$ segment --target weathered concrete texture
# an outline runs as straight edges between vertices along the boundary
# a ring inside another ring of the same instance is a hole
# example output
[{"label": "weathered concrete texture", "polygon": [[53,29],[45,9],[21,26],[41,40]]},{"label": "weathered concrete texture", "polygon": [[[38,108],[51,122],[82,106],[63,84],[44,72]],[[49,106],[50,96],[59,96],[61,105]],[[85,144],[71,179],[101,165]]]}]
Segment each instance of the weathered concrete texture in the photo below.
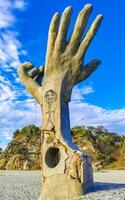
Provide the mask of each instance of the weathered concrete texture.
[{"label": "weathered concrete texture", "polygon": [[[33,65],[30,63],[26,63],[21,66],[18,71],[21,79],[26,88],[37,101],[41,105],[42,111],[42,155],[43,153],[42,162],[42,170],[43,174],[42,183],[43,187],[42,196],[43,196],[42,200],[53,199],[67,200],[71,197],[79,195],[93,188],[93,183],[91,163],[87,157],[79,151],[76,145],[72,142],[70,129],[69,110],[68,104],[71,99],[72,88],[78,83],[86,79],[92,72],[96,70],[101,61],[95,60],[84,66],[83,60],[86,52],[99,27],[102,20],[102,15],[98,15],[87,32],[82,39],[83,34],[90,14],[92,10],[92,6],[88,3],[81,11],[79,14],[74,27],[73,32],[68,42],[66,41],[69,23],[71,18],[72,10],[70,6],[65,9],[60,20],[59,14],[57,12],[53,17],[49,29],[48,42],[45,67],[38,70],[36,68],[32,69]],[[66,196],[61,198],[60,195]],[[29,70],[33,70],[30,73]]]},{"label": "weathered concrete texture", "polygon": [[73,179],[69,176],[65,174],[60,174],[62,175],[55,175],[47,178],[44,183],[43,185],[42,192],[42,200],[59,200],[70,199],[77,196],[82,195],[82,190],[81,183],[79,183],[79,181],[75,179]]},{"label": "weathered concrete texture", "polygon": [[42,135],[43,135],[42,154],[43,155],[42,160],[43,160],[42,165],[42,195],[40,199],[41,200],[54,200],[56,199],[61,200],[65,199],[66,200],[79,196],[93,190],[94,188],[93,180],[93,176],[90,156],[86,154],[79,151],[75,151],[67,146],[65,146],[58,141],[54,136],[54,132],[44,131]]}]

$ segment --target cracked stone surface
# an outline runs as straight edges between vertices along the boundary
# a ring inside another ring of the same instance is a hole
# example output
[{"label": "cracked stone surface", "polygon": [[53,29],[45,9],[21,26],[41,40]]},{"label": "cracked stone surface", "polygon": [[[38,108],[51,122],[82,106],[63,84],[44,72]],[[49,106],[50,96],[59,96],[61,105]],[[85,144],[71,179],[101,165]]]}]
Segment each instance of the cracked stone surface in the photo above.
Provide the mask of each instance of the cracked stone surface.
[{"label": "cracked stone surface", "polygon": [[[64,11],[61,17],[60,17],[59,13],[55,13],[50,24],[46,57],[45,67],[41,67],[38,69],[31,63],[25,63],[20,66],[18,70],[19,77],[26,88],[41,106],[42,112],[42,138],[41,142],[42,158],[41,164],[42,168],[42,183],[43,191],[40,200],[68,200],[68,199],[85,193],[93,189],[93,176],[91,163],[91,159],[84,152],[80,152],[77,146],[73,143],[70,130],[69,107],[69,103],[71,100],[72,91],[74,86],[84,80],[94,72],[101,63],[99,60],[94,60],[85,65],[84,62],[86,52],[100,25],[103,18],[102,14],[97,16],[88,30],[87,33],[84,33],[92,8],[91,4],[86,4],[78,15],[74,28],[69,41],[66,41],[68,29],[72,14],[72,10],[71,6],[67,7]],[[60,192],[56,192],[55,188],[60,188]],[[46,188],[53,188],[53,190],[49,189]]]},{"label": "cracked stone surface", "polygon": [[[89,155],[76,151],[76,152],[72,150],[66,146],[62,145],[54,136],[54,132],[52,131],[44,131],[42,140],[43,141],[42,146],[42,159],[46,162],[42,162],[42,195],[40,199],[44,200],[48,199],[49,200],[53,200],[57,199],[60,200],[72,198],[81,195],[89,190],[89,191],[93,189],[93,178],[91,160],[89,156]],[[50,137],[54,139],[50,140]]]}]

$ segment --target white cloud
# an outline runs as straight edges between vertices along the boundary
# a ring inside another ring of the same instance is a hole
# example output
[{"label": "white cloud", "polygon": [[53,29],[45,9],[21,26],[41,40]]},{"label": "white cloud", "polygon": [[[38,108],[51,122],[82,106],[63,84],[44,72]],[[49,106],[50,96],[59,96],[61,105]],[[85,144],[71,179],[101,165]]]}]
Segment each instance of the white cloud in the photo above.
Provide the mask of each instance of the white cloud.
[{"label": "white cloud", "polygon": [[15,16],[13,15],[13,11],[16,9],[20,10],[24,10],[27,6],[26,2],[23,0],[0,0],[0,28],[10,28],[12,25],[13,27],[13,25],[16,20]]},{"label": "white cloud", "polygon": [[[26,51],[22,48],[22,45],[18,38],[18,30],[15,29],[15,24],[17,21],[17,19],[13,12],[16,10],[21,11],[25,9],[27,5],[25,0],[0,0],[0,68],[0,122],[0,138],[3,137],[7,140],[10,139],[14,130],[22,125],[24,125],[24,115],[28,118],[32,115],[32,108],[31,104],[29,110],[29,106],[25,101],[25,105],[23,101],[18,102],[18,98],[21,98],[21,94],[25,99],[29,98],[29,96],[27,92],[21,87],[19,87],[19,82],[17,83],[18,85],[16,85],[16,80],[18,80],[18,77],[15,69],[20,65],[20,55],[26,55]],[[18,126],[16,123],[18,120]],[[23,109],[21,108],[24,107]],[[24,113],[23,111],[24,108]]]},{"label": "white cloud", "polygon": [[17,0],[14,2],[14,6],[16,9],[23,10],[27,7],[27,6],[26,2],[22,0]]},{"label": "white cloud", "polygon": [[4,84],[9,84],[9,82],[4,76],[0,74],[0,82]]},{"label": "white cloud", "polygon": [[87,85],[83,86],[82,88],[77,87],[79,86],[74,87],[71,99],[73,100],[71,101],[80,101],[84,100],[85,96],[94,92],[94,88],[93,90],[92,86],[88,85],[90,86],[85,86]]},{"label": "white cloud", "polygon": [[105,109],[96,105],[94,105],[84,102],[80,101],[78,102],[72,102],[70,105],[70,109],[71,125],[72,127],[78,125],[93,126],[97,126],[102,125],[108,129],[109,131],[116,132],[121,134],[125,134],[125,108],[117,109]]},{"label": "white cloud", "polygon": [[[30,124],[34,124],[38,126],[42,125],[41,124],[41,110],[40,106],[36,105],[35,101],[34,99],[18,100],[17,100],[19,97],[19,93],[13,94],[13,91],[10,92],[3,97],[7,99],[1,102],[3,103],[0,102],[0,140],[1,142],[0,147],[1,145],[4,149],[5,148],[7,143],[12,139],[13,134],[17,129],[21,129],[21,128]],[[25,91],[23,95],[22,93],[22,96],[25,96]],[[3,92],[2,90],[1,92]]]},{"label": "white cloud", "polygon": [[[26,51],[24,50],[22,45],[18,38],[18,30],[15,30],[14,24],[16,23],[16,18],[12,12],[17,9],[21,11],[25,9],[27,5],[24,0],[0,0],[0,54],[0,64],[1,68],[0,75],[0,133],[6,142],[10,140],[12,136],[12,134],[16,129],[21,128],[29,124],[41,125],[41,110],[39,106],[35,104],[34,100],[30,96],[26,90],[20,85],[20,81],[17,75],[14,70],[20,65],[20,55],[26,55]],[[81,85],[74,88],[72,97],[72,101],[70,105],[71,126],[80,125],[94,125],[92,126],[104,125],[108,130],[120,133],[125,133],[125,108],[112,110],[110,109],[105,109],[96,105],[88,104],[90,103],[85,102],[85,96],[94,92],[93,86],[88,86],[80,87]],[[5,74],[8,72],[9,76]]]},{"label": "white cloud", "polygon": [[5,32],[6,31],[2,32],[1,30],[0,45],[0,64],[1,66],[4,70],[9,69],[17,68],[20,64],[20,60],[19,56],[21,55],[22,45],[20,41],[16,38],[17,34],[16,32],[8,31],[8,30]]},{"label": "white cloud", "polygon": [[8,100],[13,100],[15,98],[16,92],[11,90],[9,86],[7,85],[3,85],[5,84],[0,83],[0,92],[1,90],[0,97],[0,103],[2,100],[2,102],[7,100],[10,99]]},{"label": "white cloud", "polygon": [[22,48],[22,44],[21,43],[18,39],[18,31],[16,30],[15,29],[16,18],[13,12],[15,10],[24,10],[22,9],[26,8],[26,4],[24,0],[0,0],[0,64],[2,68],[2,69],[10,71],[14,68],[17,68],[20,64],[20,55],[22,55],[26,54],[26,51]]},{"label": "white cloud", "polygon": [[8,0],[0,0],[0,28],[7,28],[11,26],[12,26],[13,22],[14,24],[15,19],[14,15],[12,13],[13,8],[12,6],[12,2]]},{"label": "white cloud", "polygon": [[[70,113],[71,125],[72,127],[76,125],[97,126],[102,125],[108,129],[109,131],[116,132],[123,134],[125,133],[125,108],[121,109],[108,110],[98,106],[90,104],[85,102],[85,100],[80,100],[78,101],[72,101],[70,104]],[[29,124],[35,124],[40,126],[41,124],[41,111],[40,106],[36,105],[34,100],[30,98],[28,98],[25,100],[16,100],[18,95],[19,98],[20,91],[19,93],[13,94],[13,96],[10,92],[10,98],[2,103],[0,107],[1,131],[1,132],[7,140],[11,138],[13,133],[16,129],[21,128],[28,125]],[[76,88],[73,93],[74,98],[78,93],[78,88]],[[26,91],[24,91],[23,96],[26,95],[28,96]],[[13,102],[14,97],[15,101]],[[13,97],[11,100],[11,96]],[[88,86],[85,87],[88,88]],[[77,91],[76,93],[74,92]]]}]

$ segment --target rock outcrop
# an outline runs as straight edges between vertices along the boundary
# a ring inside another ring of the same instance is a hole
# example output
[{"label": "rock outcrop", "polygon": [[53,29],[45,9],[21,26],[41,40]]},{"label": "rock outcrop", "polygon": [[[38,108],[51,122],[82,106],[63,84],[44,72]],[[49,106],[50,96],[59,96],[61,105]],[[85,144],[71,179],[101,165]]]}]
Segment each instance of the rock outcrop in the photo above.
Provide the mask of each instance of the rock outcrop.
[{"label": "rock outcrop", "polygon": [[3,152],[0,157],[0,169],[15,170],[17,170],[40,169],[40,142],[41,144],[40,137],[40,130],[39,128],[32,125],[28,126],[19,131],[18,129],[14,134],[12,142],[9,143],[7,147]]},{"label": "rock outcrop", "polygon": [[[103,127],[74,127],[72,130],[72,136],[74,141],[79,147],[82,151],[87,152],[91,155],[93,163],[93,169],[95,170],[99,170],[103,168],[116,169],[121,169],[125,168],[125,137],[114,133],[110,133]],[[31,169],[33,170],[40,169],[40,146],[41,142],[40,140],[41,136],[41,132],[40,128],[33,126],[35,125],[31,125],[19,130],[21,131],[17,130],[14,134],[12,141],[8,144],[7,148],[1,153],[0,154],[0,169],[19,170],[26,170]],[[51,139],[50,137],[48,142],[50,142],[52,138]]]}]

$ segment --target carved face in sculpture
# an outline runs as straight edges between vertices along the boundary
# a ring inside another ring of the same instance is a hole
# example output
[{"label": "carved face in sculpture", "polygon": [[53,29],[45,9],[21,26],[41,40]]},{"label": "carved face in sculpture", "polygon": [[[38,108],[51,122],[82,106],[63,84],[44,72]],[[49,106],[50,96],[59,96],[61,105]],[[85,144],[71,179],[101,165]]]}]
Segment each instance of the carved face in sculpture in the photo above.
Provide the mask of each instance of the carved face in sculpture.
[{"label": "carved face in sculpture", "polygon": [[55,92],[52,90],[48,90],[45,95],[45,100],[48,104],[53,102],[56,101],[57,96]]}]

